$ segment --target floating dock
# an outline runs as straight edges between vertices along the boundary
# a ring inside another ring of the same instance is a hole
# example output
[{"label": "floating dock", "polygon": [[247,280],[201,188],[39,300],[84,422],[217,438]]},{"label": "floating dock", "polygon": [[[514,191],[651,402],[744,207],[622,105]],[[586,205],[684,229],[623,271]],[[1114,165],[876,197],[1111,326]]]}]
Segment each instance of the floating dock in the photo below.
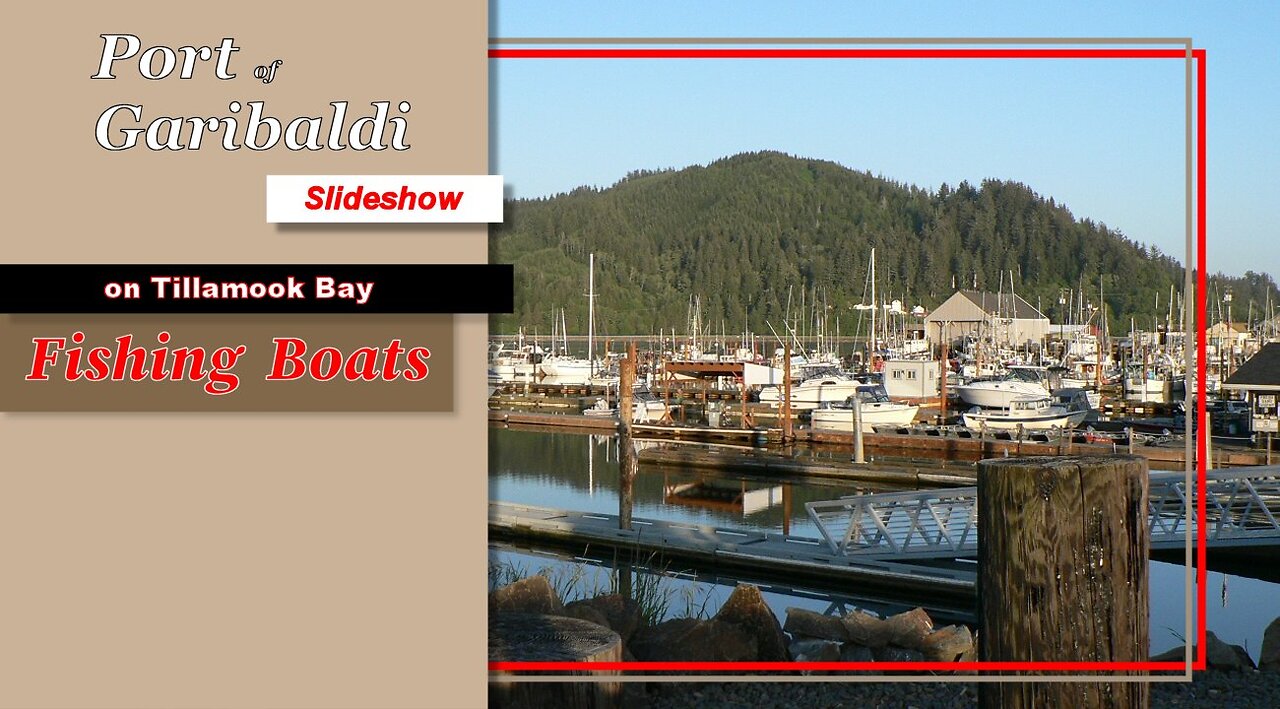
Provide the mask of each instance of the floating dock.
[{"label": "floating dock", "polygon": [[877,461],[873,463],[856,465],[847,461],[829,460],[811,456],[791,457],[760,450],[737,450],[711,449],[693,446],[648,448],[637,453],[640,465],[657,465],[706,469],[780,478],[807,477],[887,484],[912,488],[966,486],[975,485],[976,473],[972,464],[960,463],[947,470],[936,462],[922,463],[899,460]]},{"label": "floating dock", "polygon": [[[957,427],[918,425],[909,427],[877,428],[864,434],[864,447],[868,453],[901,457],[926,457],[965,461],[975,461],[989,457],[1055,455],[1103,455],[1128,451],[1127,442],[1115,441],[1110,443],[1080,442],[1085,436],[1083,432],[1052,438],[1044,434],[1030,434],[1022,440],[1011,439],[1006,433],[989,432],[985,435]],[[761,448],[783,444],[781,429],[771,427],[741,428],[716,427],[688,424],[635,424],[632,431],[637,439],[730,443]],[[590,431],[597,433],[615,433],[620,426],[616,418],[584,416],[580,414],[516,411],[490,409],[490,423],[530,428]],[[1253,466],[1267,464],[1266,451],[1228,447],[1214,442],[1213,461],[1215,466]],[[1175,440],[1173,445],[1134,445],[1132,452],[1166,468],[1178,467],[1186,461],[1186,447]],[[828,445],[851,448],[854,440],[853,432],[821,430],[798,425],[794,430],[794,443]],[[704,467],[735,467],[722,458],[708,460]]]},{"label": "floating dock", "polygon": [[541,543],[609,549],[641,558],[657,558],[664,562],[690,562],[700,568],[729,572],[769,573],[796,581],[807,579],[831,585],[834,581],[848,588],[889,590],[918,597],[943,598],[958,604],[972,604],[976,596],[976,567],[972,563],[936,560],[918,563],[883,560],[860,560],[832,553],[821,539],[646,519],[631,519],[630,529],[622,529],[619,516],[561,510],[490,501],[489,528],[491,537],[535,540]]}]

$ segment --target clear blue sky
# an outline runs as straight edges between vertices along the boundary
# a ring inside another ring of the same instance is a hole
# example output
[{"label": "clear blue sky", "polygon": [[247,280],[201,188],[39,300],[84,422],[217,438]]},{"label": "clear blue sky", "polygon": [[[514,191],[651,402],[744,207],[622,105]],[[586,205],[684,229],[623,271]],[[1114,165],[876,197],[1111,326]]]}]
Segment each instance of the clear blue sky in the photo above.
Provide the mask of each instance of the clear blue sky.
[{"label": "clear blue sky", "polygon": [[[543,196],[585,185],[609,186],[630,170],[688,166],[745,151],[770,149],[834,162],[926,188],[992,178],[1016,180],[1069,206],[1076,215],[1093,219],[1182,259],[1184,252],[1184,64],[1176,60],[551,60],[491,59],[492,168],[505,176],[514,196]],[[1280,10],[1275,2],[908,3],[652,2],[495,2],[490,5],[493,37],[568,37],[1121,36],[1190,37],[1208,53],[1209,270],[1238,275],[1249,269],[1280,277]]]}]

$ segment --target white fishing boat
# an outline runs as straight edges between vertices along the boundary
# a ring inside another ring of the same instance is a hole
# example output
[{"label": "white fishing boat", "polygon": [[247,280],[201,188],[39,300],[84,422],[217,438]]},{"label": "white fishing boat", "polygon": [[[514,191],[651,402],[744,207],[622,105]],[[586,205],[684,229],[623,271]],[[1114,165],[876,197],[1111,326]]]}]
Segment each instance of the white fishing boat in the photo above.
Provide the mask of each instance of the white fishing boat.
[{"label": "white fishing boat", "polygon": [[913,422],[919,409],[917,405],[892,402],[882,384],[864,384],[859,386],[855,395],[849,397],[842,403],[825,405],[813,410],[811,417],[812,424],[815,429],[849,431],[853,429],[854,415],[853,407],[855,400],[860,405],[862,423],[867,426],[882,425],[907,425]]},{"label": "white fishing boat", "polygon": [[668,406],[663,400],[646,390],[636,390],[633,399],[633,423],[652,423],[661,420],[668,411]]},{"label": "white fishing boat", "polygon": [[1053,395],[1053,405],[1063,408],[1071,414],[1069,425],[1078,426],[1087,418],[1090,412],[1096,408],[1090,395],[1094,393],[1081,388],[1063,388],[1055,391]]},{"label": "white fishing boat", "polygon": [[526,343],[522,331],[515,345],[510,347],[502,342],[490,350],[489,368],[490,376],[501,381],[512,381],[521,380],[536,375],[538,366],[546,354],[539,345]]},{"label": "white fishing boat", "polygon": [[1125,398],[1130,400],[1143,402],[1162,403],[1170,399],[1171,388],[1169,379],[1156,370],[1138,365],[1131,365],[1124,379]]},{"label": "white fishing boat", "polygon": [[1054,405],[1049,397],[1045,395],[1013,398],[1008,406],[998,411],[984,410],[977,407],[961,415],[965,427],[976,429],[980,428],[1014,430],[1020,427],[1024,430],[1040,430],[1069,427],[1074,414],[1063,407]]},{"label": "white fishing boat", "polygon": [[[660,421],[668,410],[666,403],[646,390],[638,389],[633,394],[632,423],[652,423]],[[617,417],[618,409],[615,404],[611,404],[608,397],[602,397],[596,401],[594,405],[583,410],[584,416],[597,417]]]},{"label": "white fishing boat", "polygon": [[977,380],[956,388],[957,395],[968,405],[992,409],[1007,409],[1012,401],[1018,398],[1037,397],[1047,398],[1050,393],[1042,368],[1032,367],[1011,367],[1005,376],[997,379]]},{"label": "white fishing boat", "polygon": [[[850,375],[834,372],[830,372],[824,375],[811,377],[791,387],[790,395],[791,407],[795,409],[813,409],[825,403],[839,403],[856,394],[862,382]],[[780,406],[784,395],[783,386],[765,386],[760,392],[760,401]]]}]

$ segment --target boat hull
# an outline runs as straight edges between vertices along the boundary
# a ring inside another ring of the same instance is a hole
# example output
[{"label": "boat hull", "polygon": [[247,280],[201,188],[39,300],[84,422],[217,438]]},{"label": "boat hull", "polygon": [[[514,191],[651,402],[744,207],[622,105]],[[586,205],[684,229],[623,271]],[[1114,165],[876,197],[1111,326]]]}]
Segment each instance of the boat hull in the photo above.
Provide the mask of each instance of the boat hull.
[{"label": "boat hull", "polygon": [[593,373],[592,363],[586,360],[559,358],[546,358],[539,366],[539,373],[546,377],[554,377],[560,383],[570,384],[579,383],[588,383]]},{"label": "boat hull", "polygon": [[[908,425],[913,422],[919,409],[919,406],[902,404],[881,404],[871,403],[862,405],[862,420],[864,425]],[[853,427],[853,408],[825,408],[814,410],[811,416],[812,425],[816,429],[850,431]]]},{"label": "boat hull", "polygon": [[[838,403],[846,401],[848,397],[856,394],[860,383],[852,380],[847,382],[838,382],[830,384],[800,385],[791,388],[791,405],[793,409],[814,409],[826,403]],[[781,387],[767,387],[761,391],[760,401],[777,405],[781,404],[783,392]]]},{"label": "boat hull", "polygon": [[976,429],[984,427],[988,429],[1001,430],[1016,430],[1020,425],[1023,430],[1045,430],[1055,428],[1064,428],[1070,425],[1075,414],[1050,414],[1028,417],[1018,417],[995,413],[966,413],[961,416],[965,427]]},{"label": "boat hull", "polygon": [[962,386],[956,388],[957,395],[967,404],[984,408],[999,409],[1007,408],[1014,399],[1028,396],[1047,397],[1050,393],[1042,386],[1026,382],[1012,381],[988,381],[974,383]]}]

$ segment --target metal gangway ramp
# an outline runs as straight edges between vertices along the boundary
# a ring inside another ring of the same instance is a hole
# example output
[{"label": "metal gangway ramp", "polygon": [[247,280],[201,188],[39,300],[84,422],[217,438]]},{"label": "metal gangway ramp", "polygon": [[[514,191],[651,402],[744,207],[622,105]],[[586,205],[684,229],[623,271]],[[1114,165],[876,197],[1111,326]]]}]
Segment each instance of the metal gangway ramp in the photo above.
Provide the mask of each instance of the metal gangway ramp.
[{"label": "metal gangway ramp", "polygon": [[[857,495],[806,503],[805,510],[833,554],[866,558],[950,558],[973,557],[977,551],[977,487]],[[1206,474],[1206,535],[1209,547],[1280,546],[1280,466],[1217,469]],[[1176,549],[1184,547],[1187,532],[1195,533],[1195,478],[1189,491],[1184,472],[1151,473],[1148,501],[1152,549]],[[1191,505],[1192,524],[1188,531],[1187,512]]]}]

